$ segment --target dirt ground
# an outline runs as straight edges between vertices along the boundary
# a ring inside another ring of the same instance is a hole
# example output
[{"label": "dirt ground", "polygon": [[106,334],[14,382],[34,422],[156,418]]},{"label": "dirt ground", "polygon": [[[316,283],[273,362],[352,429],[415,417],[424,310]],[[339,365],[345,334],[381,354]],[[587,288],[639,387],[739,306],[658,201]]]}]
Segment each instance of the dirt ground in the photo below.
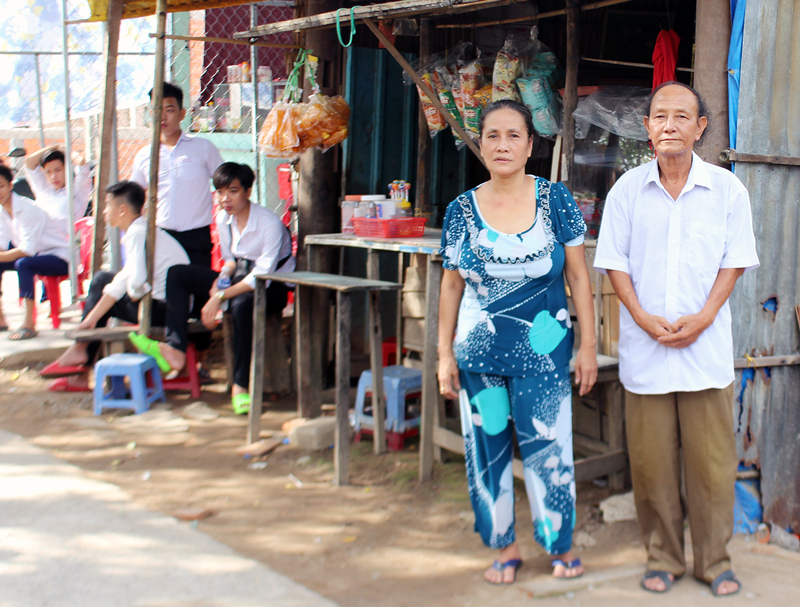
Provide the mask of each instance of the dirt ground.
[{"label": "dirt ground", "polygon": [[[332,452],[305,452],[285,445],[263,459],[266,468],[234,452],[244,443],[246,416],[234,416],[220,384],[204,387],[203,400],[220,415],[215,421],[186,421],[188,428],[173,428],[168,432],[141,431],[125,423],[121,415],[92,416],[90,394],[59,394],[48,392],[35,369],[18,370],[0,370],[0,427],[19,434],[85,470],[89,476],[118,485],[146,507],[169,514],[181,507],[210,508],[214,515],[195,524],[205,533],[347,607],[499,605],[537,595],[548,583],[549,559],[533,541],[529,510],[521,484],[517,488],[517,527],[525,563],[514,586],[497,588],[482,581],[482,572],[494,557],[472,530],[473,518],[468,497],[462,457],[436,465],[433,482],[417,484],[417,444],[412,440],[403,452],[374,457],[371,441],[352,446],[352,486],[333,487]],[[635,575],[645,560],[636,522],[602,524],[597,505],[609,492],[590,483],[579,486],[577,528],[595,546],[579,549],[588,572],[599,576],[586,590],[544,592],[561,596],[539,600],[539,604],[570,602],[598,605],[646,605],[662,599],[639,591]],[[748,564],[739,573],[772,572],[777,580],[761,579],[727,604],[757,604],[798,604],[798,563],[769,554],[755,554],[741,538],[733,542]],[[295,416],[293,398],[266,403],[262,436],[280,436],[281,424]],[[703,603],[711,600],[707,588],[690,580],[684,593]],[[168,407],[177,412],[193,401],[186,395],[170,393]],[[602,577],[605,571],[627,570],[626,581],[617,583]],[[220,380],[222,371],[214,370],[214,377]]]}]

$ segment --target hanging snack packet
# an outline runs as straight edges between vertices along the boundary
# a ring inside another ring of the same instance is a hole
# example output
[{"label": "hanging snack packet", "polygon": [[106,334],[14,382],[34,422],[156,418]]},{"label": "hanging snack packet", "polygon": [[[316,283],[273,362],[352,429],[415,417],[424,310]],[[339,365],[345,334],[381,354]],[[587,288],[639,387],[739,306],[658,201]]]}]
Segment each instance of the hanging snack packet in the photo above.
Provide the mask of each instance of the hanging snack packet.
[{"label": "hanging snack packet", "polygon": [[463,117],[465,130],[473,140],[479,139],[479,126],[482,106],[479,100],[474,96],[480,88],[481,80],[481,71],[477,61],[473,61],[459,70],[461,81],[461,95],[463,107]]},{"label": "hanging snack packet", "polygon": [[300,146],[303,151],[317,147],[326,150],[345,139],[348,133],[349,107],[342,97],[338,96],[333,98],[320,94],[313,94],[307,104],[303,104],[296,116],[296,125]]},{"label": "hanging snack packet", "polygon": [[492,101],[493,91],[493,84],[490,83],[482,87],[473,95],[483,109]]},{"label": "hanging snack packet", "polygon": [[[446,129],[446,122],[437,108],[419,86],[416,87],[418,91],[428,126],[429,132],[431,138],[435,137],[440,131]],[[432,73],[426,72],[420,75],[423,80],[431,89],[435,91],[435,87],[433,83]]]},{"label": "hanging snack packet", "polygon": [[274,105],[267,116],[259,135],[259,143],[268,157],[291,158],[300,154],[302,150],[296,127],[296,117],[299,111],[296,104],[281,102]]}]

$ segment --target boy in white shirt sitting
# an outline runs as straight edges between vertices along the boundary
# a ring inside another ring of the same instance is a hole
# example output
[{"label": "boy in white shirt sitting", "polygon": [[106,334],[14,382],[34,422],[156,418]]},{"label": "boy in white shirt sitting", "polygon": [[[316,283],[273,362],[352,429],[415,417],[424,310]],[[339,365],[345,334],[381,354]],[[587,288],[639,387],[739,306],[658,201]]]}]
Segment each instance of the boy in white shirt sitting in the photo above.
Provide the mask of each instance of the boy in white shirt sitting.
[{"label": "boy in white shirt sitting", "polygon": [[[35,197],[36,203],[54,219],[65,220],[69,217],[69,204],[66,183],[65,154],[54,145],[44,148],[25,157],[26,172]],[[85,216],[93,190],[91,167],[73,155],[74,163],[77,167],[73,184],[73,209],[72,222],[77,221]]]},{"label": "boy in white shirt sitting", "polygon": [[[34,316],[34,276],[63,276],[69,273],[69,236],[64,222],[55,220],[28,198],[20,196],[12,191],[13,173],[5,166],[0,166],[0,279],[4,271],[13,270],[18,274],[20,298],[25,299],[25,316],[22,326],[9,335],[9,340],[23,340],[35,337]],[[6,330],[5,321],[0,312],[0,330]]]},{"label": "boy in white shirt sitting", "polygon": [[[167,287],[166,344],[131,333],[131,340],[139,350],[155,358],[164,373],[182,369],[185,364],[188,344],[188,323],[190,312],[190,295],[203,304],[201,319],[206,328],[212,329],[224,301],[228,303],[233,322],[233,338],[234,369],[232,400],[235,413],[246,413],[249,409],[249,384],[253,326],[253,312],[255,272],[292,272],[295,268],[290,232],[274,213],[249,201],[255,174],[248,166],[227,162],[219,166],[213,177],[217,201],[221,208],[216,219],[225,266],[220,274],[199,265],[174,267],[169,273]],[[267,283],[267,314],[279,314],[286,305],[288,289],[283,283]],[[230,286],[219,285],[217,280],[224,276],[230,279]]]},{"label": "boy in white shirt sitting", "polygon": [[[83,320],[77,329],[84,330],[105,327],[111,316],[132,323],[138,322],[139,299],[152,289],[146,280],[147,274],[145,247],[147,224],[142,212],[145,200],[144,188],[134,182],[124,181],[108,187],[104,214],[107,224],[124,232],[122,242],[127,253],[124,267],[116,274],[103,271],[97,272],[92,279],[83,313]],[[88,374],[100,347],[100,342],[76,342],[55,362],[40,372],[43,377],[59,377],[48,389],[55,391],[88,391]],[[151,321],[154,326],[164,326],[166,307],[165,298],[167,273],[172,266],[189,263],[189,257],[176,239],[157,227],[156,239]],[[67,379],[71,374],[77,377]]]}]

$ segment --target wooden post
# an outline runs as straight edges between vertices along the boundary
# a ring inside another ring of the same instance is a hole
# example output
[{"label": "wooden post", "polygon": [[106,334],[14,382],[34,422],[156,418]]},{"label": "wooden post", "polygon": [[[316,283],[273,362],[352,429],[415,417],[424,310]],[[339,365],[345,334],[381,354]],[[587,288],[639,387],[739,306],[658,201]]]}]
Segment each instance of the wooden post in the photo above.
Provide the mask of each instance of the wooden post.
[{"label": "wooden post", "polygon": [[[314,316],[314,290],[308,287],[298,285],[295,290],[295,332],[297,352],[295,366],[297,385],[298,417],[315,418],[321,414],[321,359],[322,353],[320,332],[327,326],[325,319]],[[308,246],[306,255],[307,269],[311,271],[319,271],[319,247]],[[321,299],[326,295],[323,291],[316,299]]]},{"label": "wooden post", "polygon": [[349,424],[350,354],[351,308],[351,297],[349,293],[337,291],[336,342],[336,417],[334,462],[335,470],[335,483],[341,486],[349,483],[350,422]]},{"label": "wooden post", "polygon": [[[421,213],[431,213],[430,195],[431,173],[431,150],[429,130],[423,108],[422,103],[419,103],[418,122],[418,156],[415,199],[415,207]],[[429,19],[420,19],[419,29],[420,39],[420,47],[419,56],[420,64],[425,61],[430,53],[429,49],[430,45],[429,24]]]},{"label": "wooden post", "polygon": [[561,173],[562,179],[568,187],[572,177],[575,141],[575,131],[574,112],[577,106],[578,67],[580,58],[579,23],[580,15],[580,8],[576,3],[567,1],[566,54],[566,68],[564,102],[564,116],[562,132],[562,147],[564,160]]},{"label": "wooden post", "polygon": [[[150,165],[147,210],[146,254],[147,272],[147,283],[153,285],[156,227],[156,214],[158,198],[159,165],[160,155],[161,117],[163,94],[163,87],[165,68],[165,41],[163,37],[166,30],[167,0],[156,0],[157,34],[155,49],[155,70],[152,93],[151,106],[153,128],[152,135],[150,157]],[[148,292],[142,299],[139,309],[139,318],[140,334],[148,335],[151,325],[152,295]]]},{"label": "wooden post", "polygon": [[[378,455],[386,452],[387,448],[385,432],[385,410],[386,398],[383,387],[382,334],[380,307],[380,294],[378,290],[368,291],[370,336],[369,338],[371,370],[372,374],[372,395],[374,428],[373,435],[374,453]],[[367,263],[367,279],[380,280],[379,261],[379,252],[369,248]]]},{"label": "wooden post", "polygon": [[254,292],[253,311],[253,332],[251,365],[250,376],[250,398],[251,402],[248,417],[247,443],[252,444],[260,439],[260,422],[262,410],[264,370],[266,316],[266,280],[257,278]]},{"label": "wooden post", "polygon": [[[709,111],[709,121],[714,127],[704,136],[703,145],[694,149],[704,161],[721,166],[726,166],[720,159],[720,153],[730,146],[729,136],[727,63],[731,28],[729,0],[704,0],[697,3],[696,18],[694,73],[693,85],[701,95],[705,102]],[[691,41],[684,40],[681,44],[691,44]]]},{"label": "wooden post", "polygon": [[[403,303],[403,289],[397,290],[397,306],[396,329],[396,365],[402,365],[403,363],[403,313],[402,309]],[[404,257],[404,253],[400,252],[398,255],[398,283],[405,283],[404,269],[405,271]]]},{"label": "wooden post", "polygon": [[432,477],[434,449],[434,426],[439,396],[437,377],[438,346],[438,320],[442,266],[442,262],[431,255],[427,259],[426,304],[426,318],[425,341],[423,355],[423,374],[420,440],[420,467],[419,474],[420,482],[425,482]]},{"label": "wooden post", "polygon": [[104,40],[103,56],[105,61],[105,88],[101,111],[99,163],[96,178],[96,185],[93,204],[93,214],[95,219],[92,261],[92,275],[102,268],[105,237],[105,225],[103,212],[105,205],[105,192],[109,184],[113,155],[114,139],[113,134],[116,109],[115,92],[118,44],[124,0],[109,0],[106,33]]}]

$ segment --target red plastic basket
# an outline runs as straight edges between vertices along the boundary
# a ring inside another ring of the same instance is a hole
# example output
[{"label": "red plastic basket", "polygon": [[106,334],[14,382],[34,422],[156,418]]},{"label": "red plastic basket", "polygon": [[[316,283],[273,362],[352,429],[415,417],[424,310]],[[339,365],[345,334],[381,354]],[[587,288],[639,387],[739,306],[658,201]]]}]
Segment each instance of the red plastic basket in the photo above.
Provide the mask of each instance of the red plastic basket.
[{"label": "red plastic basket", "polygon": [[408,218],[394,218],[384,219],[362,218],[354,218],[353,221],[356,235],[370,237],[396,238],[405,237],[423,236],[426,218],[412,217]]}]

